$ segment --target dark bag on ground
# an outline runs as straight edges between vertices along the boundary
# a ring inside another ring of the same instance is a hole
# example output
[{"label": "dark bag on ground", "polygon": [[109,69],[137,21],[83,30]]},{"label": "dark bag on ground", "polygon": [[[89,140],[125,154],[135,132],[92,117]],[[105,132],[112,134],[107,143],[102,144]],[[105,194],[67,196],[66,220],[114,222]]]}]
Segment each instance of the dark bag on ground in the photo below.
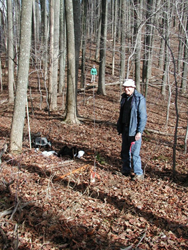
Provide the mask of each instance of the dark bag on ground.
[{"label": "dark bag on ground", "polygon": [[78,155],[78,151],[77,147],[75,147],[69,148],[68,146],[64,146],[63,149],[62,147],[58,153],[58,157],[69,156],[71,158],[73,158],[77,156]]}]

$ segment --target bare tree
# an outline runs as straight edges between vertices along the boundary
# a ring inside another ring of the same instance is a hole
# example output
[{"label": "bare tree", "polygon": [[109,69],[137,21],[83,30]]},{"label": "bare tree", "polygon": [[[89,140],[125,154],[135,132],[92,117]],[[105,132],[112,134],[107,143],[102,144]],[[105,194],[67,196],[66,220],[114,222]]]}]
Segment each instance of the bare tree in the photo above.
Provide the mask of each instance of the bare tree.
[{"label": "bare tree", "polygon": [[118,1],[114,1],[112,0],[112,9],[114,10],[113,15],[114,13],[113,19],[113,23],[112,34],[113,42],[112,57],[112,75],[114,75],[115,67],[115,54],[116,46],[116,42],[117,26],[116,28],[117,22],[117,5]]},{"label": "bare tree", "polygon": [[60,0],[56,0],[55,2],[54,0],[54,32],[54,40],[53,38],[54,44],[53,53],[52,58],[53,56],[53,62],[52,85],[52,93],[51,97],[50,110],[56,110],[57,108],[57,91],[58,77],[59,59],[59,29],[60,11]]},{"label": "bare tree", "polygon": [[43,62],[44,80],[44,85],[46,86],[47,77],[48,63],[48,32],[47,15],[47,7],[46,0],[41,0],[41,30],[42,38],[43,52],[43,56],[42,58]]},{"label": "bare tree", "polygon": [[77,106],[77,92],[78,78],[79,60],[80,52],[81,34],[81,5],[80,0],[74,0],[73,3],[73,8],[74,24],[75,42],[75,94],[76,108]]},{"label": "bare tree", "polygon": [[59,93],[63,93],[62,92],[65,86],[64,82],[65,74],[66,56],[66,29],[65,14],[65,10],[64,1],[60,1],[60,52],[59,69]]},{"label": "bare tree", "polygon": [[49,100],[50,110],[51,108],[52,96],[53,80],[53,70],[54,64],[53,66],[54,60],[52,59],[54,59],[53,55],[54,51],[54,0],[50,0],[50,39],[49,56],[49,77],[48,81],[49,87],[48,86],[49,96]]},{"label": "bare tree", "polygon": [[[181,84],[182,92],[185,93],[186,93],[187,84],[188,80],[187,82],[188,74],[188,58],[187,60],[188,56],[188,37],[185,37],[184,41],[183,50],[184,48],[183,61],[183,66],[182,77]],[[185,25],[186,29],[185,28],[187,35],[188,33],[188,16],[186,19]]]},{"label": "bare tree", "polygon": [[153,12],[155,7],[155,0],[147,0],[146,7],[147,7],[146,12],[146,16],[147,20],[146,25],[145,31],[146,30],[145,34],[144,45],[144,57],[143,61],[142,78],[142,79],[143,84],[145,80],[145,97],[147,97],[147,96],[149,81],[151,74],[152,58],[154,34],[154,26],[153,28],[154,20],[154,16],[153,18],[149,18],[150,14],[151,16]]},{"label": "bare tree", "polygon": [[65,10],[66,22],[67,28],[66,26],[67,36],[67,110],[65,122],[71,124],[79,123],[79,121],[77,117],[76,108],[76,100],[75,96],[76,86],[76,80],[75,78],[76,74],[75,53],[75,43],[74,24],[73,9],[73,5],[72,1],[68,0],[65,0]]},{"label": "bare tree", "polygon": [[106,0],[102,0],[102,10],[101,27],[101,32],[100,49],[100,61],[99,72],[98,89],[98,94],[102,95],[106,95],[105,88],[105,74],[106,56],[106,47],[107,29],[107,21],[108,5],[108,1]]},{"label": "bare tree", "polygon": [[86,26],[87,14],[88,0],[83,0],[82,3],[82,55],[81,72],[81,87],[84,87],[85,85],[86,78],[85,74],[86,68],[85,70],[85,65],[86,49]]},{"label": "bare tree", "polygon": [[141,30],[139,30],[140,25],[142,20],[142,7],[143,1],[141,0],[134,0],[134,14],[135,18],[134,22],[134,34],[137,40],[136,44],[135,59],[135,79],[137,90],[140,91],[140,72],[141,66],[140,68],[141,52],[141,46],[142,48],[141,39]]},{"label": "bare tree", "polygon": [[27,0],[23,0],[22,2],[21,25],[21,29],[20,50],[19,59],[18,66],[19,64],[18,73],[18,78],[14,110],[11,131],[10,144],[10,148],[11,152],[20,152],[22,149],[22,145],[23,131],[25,115],[25,107],[27,96],[28,77],[29,67],[30,52],[31,40],[31,24],[32,6],[32,2]]},{"label": "bare tree", "polygon": [[14,82],[14,59],[13,42],[13,26],[12,9],[12,0],[7,0],[8,20],[8,80],[9,98],[9,103],[13,103],[14,101],[14,92],[13,88]]},{"label": "bare tree", "polygon": [[120,81],[124,80],[125,78],[125,39],[126,35],[125,37],[126,27],[126,2],[123,0],[121,2],[121,21],[122,25],[121,36],[121,47],[120,56],[121,54],[120,61]]},{"label": "bare tree", "polygon": [[167,46],[168,46],[167,42],[169,41],[170,25],[170,14],[169,10],[170,8],[170,4],[169,0],[165,4],[163,13],[164,23],[164,27],[163,27],[165,30],[165,46],[164,50],[165,56],[163,68],[163,72],[162,83],[161,92],[164,97],[165,97],[166,93],[166,88],[168,79],[169,69],[169,51]]}]

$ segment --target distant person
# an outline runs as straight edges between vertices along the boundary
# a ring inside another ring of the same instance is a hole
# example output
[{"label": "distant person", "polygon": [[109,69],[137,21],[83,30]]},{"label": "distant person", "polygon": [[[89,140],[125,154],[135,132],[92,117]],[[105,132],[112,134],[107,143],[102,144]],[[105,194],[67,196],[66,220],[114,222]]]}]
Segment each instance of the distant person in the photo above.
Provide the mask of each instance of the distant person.
[{"label": "distant person", "polygon": [[144,96],[139,93],[136,89],[135,82],[131,79],[126,79],[123,84],[124,89],[124,93],[122,94],[120,106],[120,113],[119,118],[117,124],[117,129],[119,134],[122,134],[122,145],[121,156],[123,164],[122,167],[122,174],[126,176],[131,176],[131,157],[132,155],[133,168],[135,175],[133,179],[136,180],[143,180],[144,176],[141,164],[140,150],[141,146],[141,142],[142,134],[144,130],[147,121],[146,102]]},{"label": "distant person", "polygon": [[93,65],[93,68],[91,70],[91,82],[95,82],[95,77],[97,74],[97,68],[96,70],[95,65]]}]

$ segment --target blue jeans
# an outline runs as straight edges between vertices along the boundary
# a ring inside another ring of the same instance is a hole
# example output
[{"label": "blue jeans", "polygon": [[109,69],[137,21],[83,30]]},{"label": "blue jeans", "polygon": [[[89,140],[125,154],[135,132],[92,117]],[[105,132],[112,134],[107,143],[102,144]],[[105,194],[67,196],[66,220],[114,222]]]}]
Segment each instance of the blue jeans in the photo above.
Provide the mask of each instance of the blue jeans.
[{"label": "blue jeans", "polygon": [[131,145],[131,142],[133,142],[133,138],[128,136],[128,131],[124,131],[122,135],[122,146],[121,157],[123,162],[122,171],[122,172],[126,173],[130,173],[131,169],[131,156],[132,158],[134,174],[139,175],[143,174],[143,170],[142,170],[140,153],[141,145],[141,139],[137,141],[134,141],[134,144]]}]

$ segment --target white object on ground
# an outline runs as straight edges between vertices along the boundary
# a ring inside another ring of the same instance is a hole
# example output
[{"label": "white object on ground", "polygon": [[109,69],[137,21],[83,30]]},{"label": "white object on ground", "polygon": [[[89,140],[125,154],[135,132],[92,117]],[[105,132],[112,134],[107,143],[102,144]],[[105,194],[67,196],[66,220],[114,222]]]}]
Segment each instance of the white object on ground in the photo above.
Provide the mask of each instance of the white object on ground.
[{"label": "white object on ground", "polygon": [[86,153],[83,151],[78,151],[78,153],[77,157],[80,158]]},{"label": "white object on ground", "polygon": [[42,155],[48,157],[46,156],[50,156],[56,153],[55,151],[44,151],[43,150]]}]

